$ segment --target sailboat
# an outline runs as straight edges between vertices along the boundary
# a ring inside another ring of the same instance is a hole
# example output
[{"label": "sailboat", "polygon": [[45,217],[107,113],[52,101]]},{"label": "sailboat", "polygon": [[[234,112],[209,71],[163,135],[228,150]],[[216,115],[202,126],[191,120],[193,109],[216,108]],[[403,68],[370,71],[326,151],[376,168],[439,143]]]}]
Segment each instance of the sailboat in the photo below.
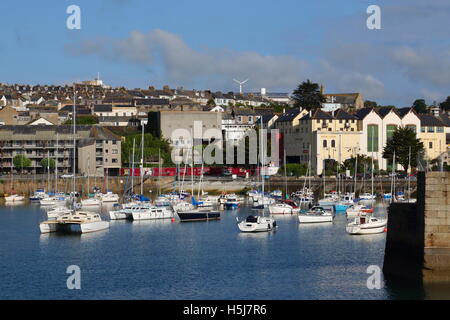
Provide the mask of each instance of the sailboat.
[{"label": "sailboat", "polygon": [[[250,215],[245,220],[241,221],[236,217],[239,230],[244,233],[259,232],[266,232],[271,231],[277,228],[276,220],[271,217],[265,217],[264,215],[266,207],[266,202],[264,194],[264,176],[264,172],[260,170],[261,179],[262,183],[261,184],[262,204],[262,216]],[[265,160],[264,148],[263,133],[263,127],[262,118],[261,116],[260,145],[260,155],[261,167],[264,168]]]},{"label": "sailboat", "polygon": [[5,196],[5,200],[7,204],[12,203],[20,203],[24,201],[25,199],[25,197],[14,192],[14,183],[13,165],[13,161],[11,161],[11,193],[13,194]]},{"label": "sailboat", "polygon": [[205,208],[199,207],[197,202],[194,196],[194,184],[193,180],[194,168],[194,141],[192,138],[191,163],[191,206],[185,204],[179,203],[175,205],[177,215],[178,215],[181,222],[201,221],[218,220],[221,218],[220,211],[209,208]]},{"label": "sailboat", "polygon": [[75,86],[74,88],[73,120],[73,173],[72,208],[71,212],[61,212],[61,215],[57,215],[55,220],[48,220],[40,223],[40,229],[41,233],[60,232],[65,232],[86,233],[109,229],[109,221],[102,220],[100,214],[86,211],[76,210],[76,205],[75,201],[76,189],[75,179],[76,171],[76,121],[75,98]]},{"label": "sailboat", "polygon": [[87,199],[83,199],[79,202],[81,202],[81,206],[82,208],[91,207],[96,207],[101,206],[102,203],[100,199],[96,197],[89,197],[90,191],[90,159],[88,158],[88,164],[87,183],[87,189],[88,197]]}]

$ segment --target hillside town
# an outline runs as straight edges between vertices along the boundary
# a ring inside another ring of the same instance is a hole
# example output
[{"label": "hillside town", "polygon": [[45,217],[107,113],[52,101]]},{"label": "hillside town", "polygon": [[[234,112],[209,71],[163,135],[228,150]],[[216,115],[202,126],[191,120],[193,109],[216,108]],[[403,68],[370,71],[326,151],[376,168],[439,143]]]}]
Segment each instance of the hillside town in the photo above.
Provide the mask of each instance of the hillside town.
[{"label": "hillside town", "polygon": [[[166,85],[161,90],[151,86],[145,89],[111,88],[98,78],[66,86],[48,85],[0,84],[0,157],[2,173],[44,173],[46,168],[42,166],[42,160],[47,158],[56,159],[58,173],[72,173],[73,159],[73,145],[70,124],[75,110],[77,122],[76,153],[77,164],[76,169],[79,174],[86,174],[89,166],[92,174],[118,175],[123,165],[121,145],[125,138],[119,132],[136,131],[142,126],[159,138],[168,140],[171,146],[189,145],[189,138],[182,136],[174,138],[170,134],[176,129],[192,130],[194,121],[201,121],[205,130],[212,128],[221,130],[223,141],[236,146],[245,138],[248,130],[263,125],[264,129],[279,129],[280,163],[288,163],[311,164],[312,173],[321,174],[327,161],[341,163],[358,155],[366,155],[372,157],[378,170],[388,170],[389,162],[383,156],[383,149],[397,128],[404,127],[412,129],[423,143],[427,165],[434,163],[447,166],[450,143],[450,119],[448,113],[434,105],[428,108],[427,113],[419,113],[412,107],[397,108],[392,106],[383,107],[373,106],[365,102],[362,93],[326,93],[322,84],[319,92],[325,98],[320,106],[312,109],[297,107],[291,93],[270,93],[264,88],[255,93],[214,92],[207,90],[187,90],[183,88],[173,89]],[[18,170],[13,164],[13,159],[18,155],[23,155],[31,160],[28,167]],[[203,136],[193,136],[194,140],[203,140]]]}]

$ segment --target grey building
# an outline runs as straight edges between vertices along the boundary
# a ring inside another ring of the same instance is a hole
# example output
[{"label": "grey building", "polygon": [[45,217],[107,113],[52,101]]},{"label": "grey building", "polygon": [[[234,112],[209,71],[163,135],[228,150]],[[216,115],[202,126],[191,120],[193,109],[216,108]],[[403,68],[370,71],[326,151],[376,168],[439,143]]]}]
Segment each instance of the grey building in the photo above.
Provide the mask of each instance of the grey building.
[{"label": "grey building", "polygon": [[[73,173],[74,144],[73,127],[69,125],[53,126],[44,125],[28,126],[0,126],[0,170],[4,175],[11,172],[18,173],[22,171],[14,166],[13,160],[16,155],[22,155],[31,160],[30,166],[22,170],[24,174],[41,174],[46,172],[46,168],[41,165],[41,160],[49,158],[57,161],[58,173]],[[111,175],[118,174],[121,166],[121,139],[109,130],[100,126],[78,125],[76,129],[76,145],[75,154],[77,173],[82,174],[87,174],[87,158],[93,159],[95,165],[90,167],[103,174],[107,171]],[[95,145],[94,150],[84,147],[88,145]]]}]

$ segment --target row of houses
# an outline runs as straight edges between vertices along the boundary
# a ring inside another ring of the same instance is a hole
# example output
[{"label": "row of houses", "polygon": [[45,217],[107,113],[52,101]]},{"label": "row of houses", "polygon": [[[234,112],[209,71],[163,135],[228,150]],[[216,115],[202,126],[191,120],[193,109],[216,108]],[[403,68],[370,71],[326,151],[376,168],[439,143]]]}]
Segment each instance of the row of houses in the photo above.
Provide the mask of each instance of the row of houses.
[{"label": "row of houses", "polygon": [[278,129],[282,135],[288,162],[303,163],[307,165],[310,161],[314,171],[319,174],[322,172],[325,161],[331,159],[341,163],[359,154],[367,155],[374,158],[375,163],[378,168],[385,170],[389,168],[388,161],[382,157],[383,149],[397,127],[409,127],[415,131],[417,138],[421,139],[424,145],[426,160],[430,161],[436,159],[447,161],[447,152],[450,145],[450,119],[446,113],[441,113],[437,116],[429,114],[418,114],[411,108],[405,108],[401,109],[387,107],[383,108],[362,108],[352,113],[340,109],[329,112],[319,109],[312,111],[293,109],[281,115],[274,124],[274,128]]}]

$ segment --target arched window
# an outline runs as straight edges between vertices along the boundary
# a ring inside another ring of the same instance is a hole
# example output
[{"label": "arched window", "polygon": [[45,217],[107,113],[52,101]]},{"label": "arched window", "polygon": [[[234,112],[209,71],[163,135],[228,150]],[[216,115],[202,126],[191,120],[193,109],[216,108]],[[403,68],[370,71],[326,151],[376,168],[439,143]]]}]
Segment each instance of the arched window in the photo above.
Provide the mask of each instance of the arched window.
[{"label": "arched window", "polygon": [[367,145],[367,151],[370,152],[378,152],[378,134],[379,130],[378,129],[378,125],[374,124],[372,124],[367,126],[367,138],[368,136]]}]

